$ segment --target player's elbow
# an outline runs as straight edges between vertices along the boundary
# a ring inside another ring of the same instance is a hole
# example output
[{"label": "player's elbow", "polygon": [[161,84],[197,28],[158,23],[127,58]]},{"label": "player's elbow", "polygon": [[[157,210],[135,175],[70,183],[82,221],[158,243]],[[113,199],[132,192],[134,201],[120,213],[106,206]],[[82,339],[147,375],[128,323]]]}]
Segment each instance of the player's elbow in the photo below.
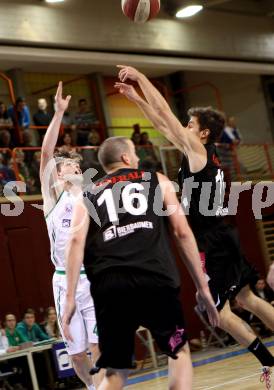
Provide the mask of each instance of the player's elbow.
[{"label": "player's elbow", "polygon": [[191,234],[191,232],[189,227],[186,223],[184,226],[180,226],[180,225],[174,227],[174,230],[173,230],[175,238],[179,241],[183,241],[188,240]]}]

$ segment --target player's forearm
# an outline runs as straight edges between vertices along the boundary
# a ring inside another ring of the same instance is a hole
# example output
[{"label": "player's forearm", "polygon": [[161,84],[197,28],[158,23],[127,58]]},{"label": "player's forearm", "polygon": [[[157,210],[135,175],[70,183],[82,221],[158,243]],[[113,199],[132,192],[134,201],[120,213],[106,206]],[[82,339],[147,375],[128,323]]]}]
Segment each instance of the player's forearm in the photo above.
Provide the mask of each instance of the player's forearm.
[{"label": "player's forearm", "polygon": [[157,113],[154,109],[150,104],[140,97],[139,98],[139,99],[135,101],[136,104],[142,112],[147,119],[152,123],[155,128],[162,132],[163,132],[164,123],[162,119]]},{"label": "player's forearm", "polygon": [[170,108],[168,104],[157,88],[153,86],[153,85],[144,74],[140,73],[139,72],[139,76],[137,80],[140,87],[149,104],[158,112],[160,112],[166,110],[170,110]]},{"label": "player's forearm", "polygon": [[208,289],[208,285],[205,276],[204,272],[203,272],[199,253],[195,239],[190,229],[186,233],[177,235],[177,239],[181,250],[183,255],[183,259],[186,266],[189,272],[198,291]]},{"label": "player's forearm", "polygon": [[53,156],[54,152],[57,142],[59,134],[60,127],[61,125],[64,112],[55,112],[54,116],[48,128],[43,141],[42,146],[42,153],[45,153],[49,157]]},{"label": "player's forearm", "polygon": [[74,298],[76,293],[77,285],[79,280],[80,272],[83,261],[83,247],[82,243],[77,240],[72,239],[69,244],[67,252],[66,261],[66,266],[67,288],[67,298]]}]

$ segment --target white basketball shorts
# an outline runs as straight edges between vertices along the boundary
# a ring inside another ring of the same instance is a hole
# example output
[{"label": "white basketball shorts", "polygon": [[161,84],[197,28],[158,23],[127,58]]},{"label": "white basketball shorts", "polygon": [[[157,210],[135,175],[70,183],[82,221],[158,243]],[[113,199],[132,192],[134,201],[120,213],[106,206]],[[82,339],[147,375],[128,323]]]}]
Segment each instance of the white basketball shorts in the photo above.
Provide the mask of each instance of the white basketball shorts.
[{"label": "white basketball shorts", "polygon": [[90,292],[90,284],[85,274],[81,274],[79,280],[77,288],[75,300],[76,300],[76,310],[71,320],[70,327],[70,332],[74,342],[65,339],[62,329],[62,324],[61,320],[63,315],[65,305],[66,293],[66,276],[64,271],[55,271],[53,278],[53,290],[55,303],[60,331],[69,355],[77,354],[88,350],[90,343],[98,344],[97,328],[94,305]]}]

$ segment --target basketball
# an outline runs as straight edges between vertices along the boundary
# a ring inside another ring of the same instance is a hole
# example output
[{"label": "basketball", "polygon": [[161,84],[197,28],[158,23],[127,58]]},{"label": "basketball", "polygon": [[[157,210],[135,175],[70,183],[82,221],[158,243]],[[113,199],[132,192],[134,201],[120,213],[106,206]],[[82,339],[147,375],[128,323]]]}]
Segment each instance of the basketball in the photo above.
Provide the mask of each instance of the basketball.
[{"label": "basketball", "polygon": [[122,9],[124,14],[129,18],[136,23],[144,23],[149,20],[155,17],[156,17],[160,10],[160,0],[122,0]]}]

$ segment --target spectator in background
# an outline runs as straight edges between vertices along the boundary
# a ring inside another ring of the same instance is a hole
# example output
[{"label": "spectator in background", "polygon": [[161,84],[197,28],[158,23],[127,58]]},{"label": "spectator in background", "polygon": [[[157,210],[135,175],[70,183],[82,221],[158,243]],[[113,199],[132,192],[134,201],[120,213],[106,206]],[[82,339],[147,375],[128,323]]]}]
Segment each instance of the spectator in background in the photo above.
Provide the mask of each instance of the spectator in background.
[{"label": "spectator in background", "polygon": [[49,339],[48,335],[44,333],[40,327],[36,322],[35,324],[35,313],[33,309],[27,309],[24,314],[23,321],[19,323],[18,324],[16,328],[23,336],[27,341],[36,342],[47,340]]},{"label": "spectator in background", "polygon": [[6,337],[4,329],[0,328],[0,355],[8,352],[9,346],[7,337]]},{"label": "spectator in background", "polygon": [[[85,149],[81,151],[81,154],[83,158],[81,165],[82,170],[84,171],[90,168],[92,168],[96,169],[98,173],[97,172],[96,180],[104,176],[106,174],[105,173],[98,160],[98,148],[94,149]],[[90,133],[88,137],[88,146],[100,147],[99,146],[101,142],[100,137],[100,136],[97,130],[93,129]]]},{"label": "spectator in background", "polygon": [[78,103],[79,110],[77,114],[75,116],[75,120],[77,139],[77,146],[87,146],[88,144],[88,136],[94,124],[98,123],[98,121],[95,116],[94,112],[93,112],[89,109],[88,104],[86,99],[80,99]]},{"label": "spectator in background", "polygon": [[4,157],[2,153],[0,153],[0,196],[3,196],[3,193],[4,187],[7,183],[11,181],[15,181],[16,179],[14,172],[10,167],[5,164]]},{"label": "spectator in background", "polygon": [[221,135],[220,142],[224,144],[231,145],[237,145],[242,141],[242,137],[238,128],[237,127],[236,122],[234,117],[229,117],[226,122],[226,125]]},{"label": "spectator in background", "polygon": [[34,194],[41,193],[39,172],[40,170],[41,155],[41,151],[37,151],[33,154],[33,158],[30,167],[30,174],[33,180],[33,192]]},{"label": "spectator in background", "polygon": [[38,132],[40,140],[40,144],[42,144],[42,141],[46,131],[50,123],[52,118],[52,114],[48,112],[47,107],[48,107],[47,100],[44,98],[39,98],[37,102],[38,109],[36,113],[33,116],[33,122],[35,126],[39,126],[46,127],[43,131],[43,129],[39,129]]},{"label": "spectator in background", "polygon": [[139,146],[141,141],[141,134],[138,132],[134,131],[131,137],[131,139],[135,146]]},{"label": "spectator in background", "polygon": [[27,165],[25,160],[26,156],[25,152],[24,151],[19,149],[19,150],[16,151],[16,163],[18,168],[20,180],[26,183],[27,188],[27,192],[32,192],[32,189],[34,180],[31,178],[30,173],[29,167]]},{"label": "spectator in background", "polygon": [[259,279],[253,289],[253,292],[259,297],[268,302],[273,306],[274,306],[274,292],[269,288],[264,279]]},{"label": "spectator in background", "polygon": [[61,138],[61,146],[59,147],[59,151],[64,152],[76,152],[76,148],[75,148],[73,140],[70,132],[65,132]]},{"label": "spectator in background", "polygon": [[0,148],[12,148],[13,146],[11,139],[11,135],[9,131],[7,130],[1,130],[0,133]]},{"label": "spectator in background", "polygon": [[46,311],[45,322],[41,324],[41,327],[44,332],[51,338],[60,338],[60,332],[57,320],[57,316],[56,311],[54,307],[49,307]]},{"label": "spectator in background", "polygon": [[153,144],[150,140],[149,138],[149,134],[146,132],[142,132],[140,138],[140,146],[141,146],[145,147],[143,148],[146,152],[146,155],[151,157],[152,158],[156,161],[157,161],[157,158],[155,153]]},{"label": "spectator in background", "polygon": [[15,315],[11,314],[7,314],[5,317],[5,330],[8,341],[9,346],[12,347],[18,347],[19,345],[28,341],[20,332],[20,331],[15,328],[17,324]]},{"label": "spectator in background", "polygon": [[21,97],[17,98],[15,106],[10,106],[8,109],[8,114],[9,118],[11,118],[14,127],[15,127],[17,123],[21,130],[23,130],[27,129],[30,125],[30,115],[29,108],[27,107],[25,99]]},{"label": "spectator in background", "polygon": [[12,128],[12,122],[8,115],[8,112],[6,107],[4,103],[2,102],[0,102],[0,131],[2,130],[6,130],[10,131]]},{"label": "spectator in background", "polygon": [[100,135],[98,131],[94,129],[89,133],[88,140],[88,145],[91,146],[100,146],[101,142]]}]

